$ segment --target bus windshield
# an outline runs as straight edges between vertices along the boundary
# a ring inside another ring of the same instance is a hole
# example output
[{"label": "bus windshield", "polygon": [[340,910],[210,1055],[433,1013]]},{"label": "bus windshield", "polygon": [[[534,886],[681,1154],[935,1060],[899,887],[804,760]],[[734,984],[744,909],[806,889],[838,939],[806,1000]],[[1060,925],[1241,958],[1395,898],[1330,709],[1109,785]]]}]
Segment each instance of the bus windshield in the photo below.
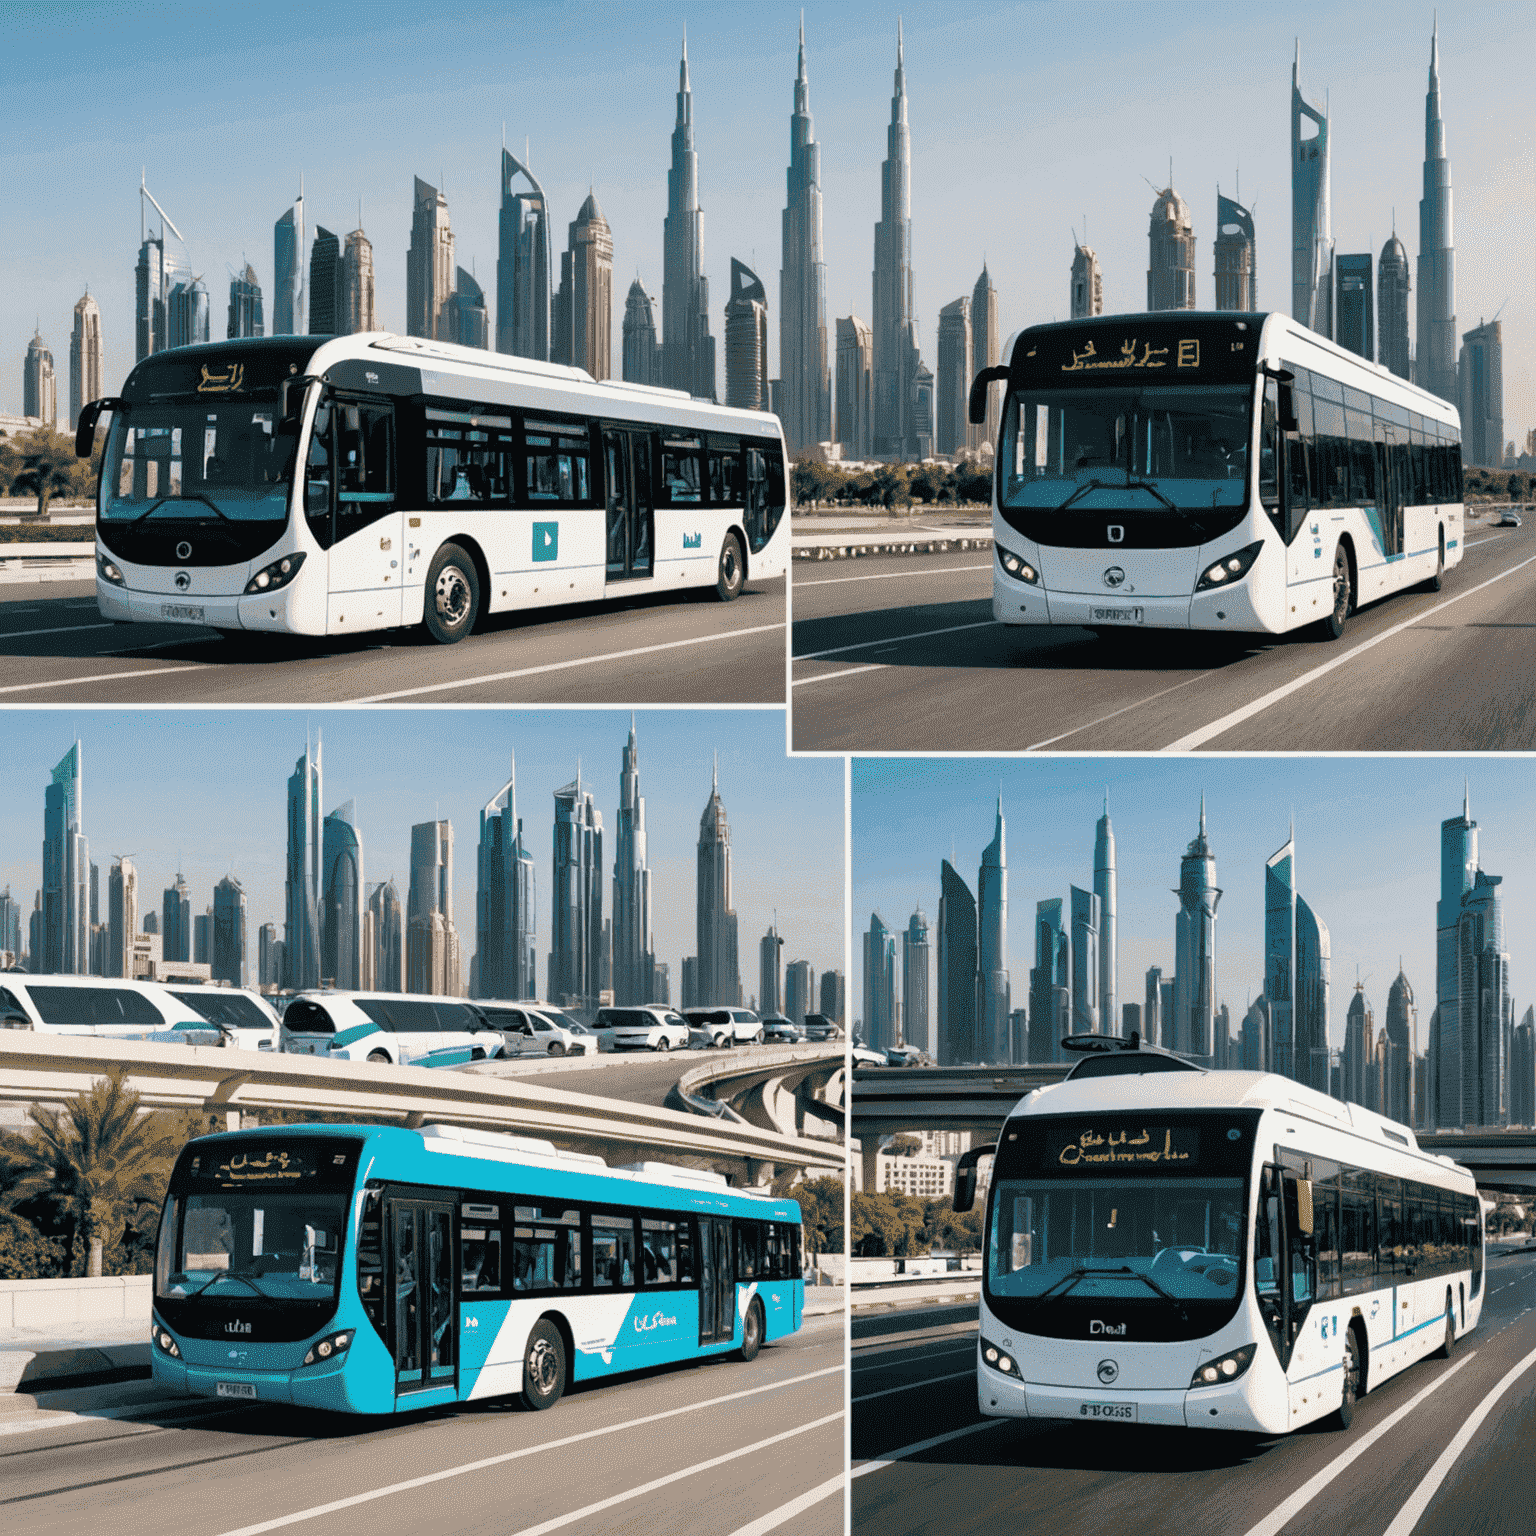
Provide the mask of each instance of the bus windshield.
[{"label": "bus windshield", "polygon": [[1250,384],[1024,389],[1010,395],[1003,422],[999,495],[1001,506],[1101,518],[1106,508],[1103,492],[1112,494],[1116,516],[1243,507],[1247,491],[1252,388]]},{"label": "bus windshield", "polygon": [[164,520],[207,522],[285,522],[297,437],[278,433],[279,409],[275,390],[235,400],[158,398],[131,407],[115,419],[104,466],[101,518],[106,522],[125,524]]}]

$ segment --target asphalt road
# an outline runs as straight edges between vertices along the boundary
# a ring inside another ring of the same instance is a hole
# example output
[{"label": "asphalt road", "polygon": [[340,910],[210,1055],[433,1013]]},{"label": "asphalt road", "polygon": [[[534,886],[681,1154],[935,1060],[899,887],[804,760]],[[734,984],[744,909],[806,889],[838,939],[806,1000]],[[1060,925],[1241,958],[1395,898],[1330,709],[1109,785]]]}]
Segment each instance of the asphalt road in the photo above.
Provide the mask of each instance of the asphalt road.
[{"label": "asphalt road", "polygon": [[991,555],[891,556],[796,567],[793,593],[792,746],[803,751],[1226,751],[1531,750],[1536,739],[1536,521],[1516,530],[1472,525],[1465,557],[1437,595],[1416,590],[1370,606],[1354,615],[1343,640],[1329,643],[1305,633],[1274,640],[1148,631],[1099,639],[1084,629],[1006,629],[991,620]]},{"label": "asphalt road", "polygon": [[0,1527],[61,1535],[254,1536],[256,1531],[369,1532],[371,1536],[477,1533],[493,1536],[665,1532],[670,1536],[754,1536],[780,1529],[795,1536],[842,1536],[844,1443],[842,1319],[812,1318],[796,1336],[766,1347],[750,1366],[728,1359],[649,1371],[573,1391],[549,1413],[532,1413],[510,1399],[379,1420],[181,1399],[112,1419],[83,1417],[33,1423],[25,1433],[0,1434]]},{"label": "asphalt road", "polygon": [[1052,1536],[1103,1536],[1106,1531],[1141,1536],[1376,1536],[1529,1536],[1536,1524],[1536,1487],[1529,1460],[1536,1429],[1536,1253],[1493,1258],[1480,1326],[1459,1343],[1453,1361],[1422,1361],[1363,1397],[1348,1433],[1320,1423],[1286,1437],[1251,1437],[1200,1431],[982,1419],[976,1408],[974,1306],[921,1310],[854,1320],[852,1367],[852,1536],[1049,1530]]},{"label": "asphalt road", "polygon": [[639,596],[615,605],[584,605],[488,619],[485,629],[452,647],[438,646],[419,630],[322,640],[259,636],[223,639],[206,630],[178,625],[117,626],[102,620],[94,599],[94,581],[0,585],[0,704],[486,703],[635,704],[784,702],[785,580],[781,579],[750,583],[734,603],[675,593]]}]

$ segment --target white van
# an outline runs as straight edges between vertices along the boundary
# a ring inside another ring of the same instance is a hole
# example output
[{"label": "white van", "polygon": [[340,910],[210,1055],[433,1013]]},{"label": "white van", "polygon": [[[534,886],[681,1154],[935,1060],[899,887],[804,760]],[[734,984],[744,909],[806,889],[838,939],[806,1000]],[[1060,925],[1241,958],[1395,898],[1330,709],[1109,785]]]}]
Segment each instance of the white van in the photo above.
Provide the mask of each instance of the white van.
[{"label": "white van", "polygon": [[470,1005],[483,1020],[502,1033],[506,1043],[503,1054],[507,1056],[544,1054],[554,1056],[597,1054],[598,1038],[586,1030],[576,1021],[550,1008],[528,1004],[476,999]]},{"label": "white van", "polygon": [[761,1043],[764,1038],[763,1023],[753,1010],[732,1006],[711,1007],[690,1007],[684,1011],[691,1031],[690,1038],[692,1043],[705,1046],[728,1047],[740,1043]]},{"label": "white van", "polygon": [[282,1051],[340,1059],[363,1060],[415,1066],[454,1066],[501,1055],[505,1042],[500,1032],[482,1019],[469,1003],[457,998],[331,990],[305,991],[288,1004],[281,1023]]},{"label": "white van", "polygon": [[226,1044],[242,1049],[272,1051],[278,1048],[280,1019],[269,1003],[257,992],[247,989],[210,985],[185,985],[172,983],[166,987],[172,996],[226,1032]]},{"label": "white van", "polygon": [[77,975],[37,975],[21,972],[0,973],[0,1027],[60,1035],[152,1040],[157,1043],[223,1045],[225,1032],[158,983],[120,978],[106,978]]}]

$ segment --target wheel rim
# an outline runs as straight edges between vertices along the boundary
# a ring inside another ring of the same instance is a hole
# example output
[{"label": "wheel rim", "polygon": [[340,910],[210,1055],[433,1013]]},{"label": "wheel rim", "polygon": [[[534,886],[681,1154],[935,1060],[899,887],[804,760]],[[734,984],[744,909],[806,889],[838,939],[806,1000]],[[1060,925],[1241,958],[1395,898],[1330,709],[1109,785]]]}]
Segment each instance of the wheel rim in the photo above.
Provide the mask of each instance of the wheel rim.
[{"label": "wheel rim", "polygon": [[1336,623],[1342,623],[1347,616],[1350,596],[1349,566],[1344,552],[1341,547],[1336,553],[1333,581],[1333,593],[1334,599],[1333,616]]},{"label": "wheel rim", "polygon": [[1351,1335],[1346,1345],[1344,1368],[1343,1392],[1346,1409],[1353,1407],[1358,1395],[1359,1365],[1357,1351]]},{"label": "wheel rim", "polygon": [[530,1349],[527,1365],[528,1376],[535,1392],[541,1396],[548,1395],[554,1388],[558,1379],[558,1356],[548,1340],[538,1338]]},{"label": "wheel rim", "polygon": [[464,622],[469,610],[471,598],[469,585],[460,568],[449,565],[439,575],[435,590],[435,604],[438,615],[451,627],[457,627]]},{"label": "wheel rim", "polygon": [[733,588],[739,583],[739,564],[736,544],[734,540],[728,540],[722,552],[721,563],[721,576],[727,586]]},{"label": "wheel rim", "polygon": [[749,1311],[746,1322],[746,1341],[750,1347],[756,1345],[760,1332],[760,1321],[756,1309],[752,1307]]}]

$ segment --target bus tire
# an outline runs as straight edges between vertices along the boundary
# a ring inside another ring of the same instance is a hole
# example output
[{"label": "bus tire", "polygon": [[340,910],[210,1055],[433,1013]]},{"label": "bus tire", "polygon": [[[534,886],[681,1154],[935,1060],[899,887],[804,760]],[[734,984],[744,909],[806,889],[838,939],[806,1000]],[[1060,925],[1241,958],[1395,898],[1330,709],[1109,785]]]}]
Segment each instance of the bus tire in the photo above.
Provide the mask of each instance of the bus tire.
[{"label": "bus tire", "polygon": [[759,1352],[763,1341],[764,1323],[761,1304],[755,1296],[749,1305],[743,1321],[742,1332],[742,1341],[737,1352],[738,1358],[745,1363],[751,1362]]},{"label": "bus tire", "polygon": [[520,1396],[525,1406],[534,1411],[542,1411],[554,1406],[563,1394],[566,1376],[565,1348],[559,1331],[549,1319],[545,1318],[536,1323],[530,1332],[525,1349],[523,1385]]},{"label": "bus tire", "polygon": [[1338,1427],[1342,1430],[1348,1430],[1352,1423],[1360,1385],[1360,1360],[1358,1338],[1354,1327],[1346,1328],[1344,1339],[1343,1379],[1340,1406],[1337,1413]]},{"label": "bus tire", "polygon": [[716,593],[722,602],[733,601],[742,591],[745,578],[745,559],[739,539],[734,532],[728,532],[722,544],[717,571]]},{"label": "bus tire", "polygon": [[480,583],[473,561],[461,547],[452,543],[441,546],[427,570],[423,622],[432,638],[442,644],[456,643],[472,631],[479,616],[480,602]]},{"label": "bus tire", "polygon": [[1341,638],[1347,626],[1354,598],[1351,568],[1348,551],[1342,541],[1336,548],[1334,560],[1332,585],[1333,605],[1331,613],[1321,622],[1326,638],[1335,639]]},{"label": "bus tire", "polygon": [[1454,1314],[1452,1304],[1448,1296],[1446,1306],[1444,1335],[1441,1346],[1435,1353],[1435,1358],[1448,1361],[1453,1358],[1455,1347],[1455,1335]]},{"label": "bus tire", "polygon": [[1431,592],[1438,592],[1443,590],[1445,566],[1445,538],[1443,524],[1439,529],[1437,566],[1435,574],[1424,583],[1425,589]]}]

